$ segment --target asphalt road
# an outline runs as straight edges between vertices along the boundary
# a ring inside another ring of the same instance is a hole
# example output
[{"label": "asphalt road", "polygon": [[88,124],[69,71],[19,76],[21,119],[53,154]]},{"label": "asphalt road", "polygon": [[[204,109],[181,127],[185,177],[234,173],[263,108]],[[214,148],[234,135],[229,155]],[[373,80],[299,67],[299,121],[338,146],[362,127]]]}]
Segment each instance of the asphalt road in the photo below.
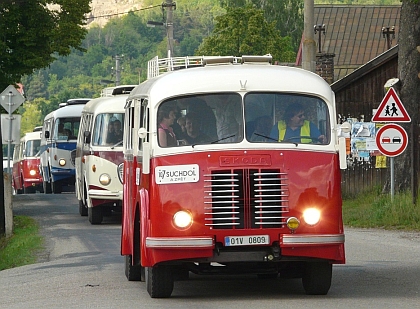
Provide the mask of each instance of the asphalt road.
[{"label": "asphalt road", "polygon": [[14,196],[14,214],[31,216],[38,220],[42,229],[42,233],[46,238],[46,251],[39,255],[39,263],[0,272],[0,308],[163,308],[233,308],[309,308],[313,309],[320,308],[420,308],[420,233],[412,233],[396,231],[370,230],[346,228],[346,249],[347,261],[346,265],[334,266],[332,286],[327,296],[306,296],[299,279],[287,280],[261,280],[251,276],[193,276],[187,281],[176,282],[172,297],[167,299],[151,299],[146,291],[145,284],[141,282],[128,282],[125,277],[123,257],[120,256],[120,218],[117,216],[106,218],[102,225],[92,226],[86,218],[79,216],[77,202],[74,193],[65,193],[56,195],[35,194]]}]

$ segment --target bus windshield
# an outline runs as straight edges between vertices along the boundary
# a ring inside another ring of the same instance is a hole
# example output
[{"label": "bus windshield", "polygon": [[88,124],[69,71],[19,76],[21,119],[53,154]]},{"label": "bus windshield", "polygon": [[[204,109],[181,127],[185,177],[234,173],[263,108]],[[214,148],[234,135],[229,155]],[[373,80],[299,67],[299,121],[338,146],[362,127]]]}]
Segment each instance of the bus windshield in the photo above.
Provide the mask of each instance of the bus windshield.
[{"label": "bus windshield", "polygon": [[92,145],[99,146],[112,146],[122,142],[123,138],[124,114],[122,113],[103,113],[97,115],[95,121],[92,137]]},{"label": "bus windshield", "polygon": [[24,155],[27,157],[34,157],[39,156],[40,152],[40,140],[29,140],[26,142],[26,146]]},{"label": "bus windshield", "polygon": [[329,118],[328,108],[325,102],[319,98],[300,94],[270,93],[258,92],[260,93],[248,93],[244,97],[236,93],[223,93],[181,97],[163,102],[159,107],[157,117],[159,146],[164,147],[170,147],[188,145],[227,143],[238,143],[244,140],[251,143],[279,143],[277,142],[300,144],[328,144],[330,139]]},{"label": "bus windshield", "polygon": [[78,132],[80,123],[80,117],[70,117],[68,118],[57,118],[55,124],[53,138],[56,139],[61,140],[76,139],[77,137]]}]

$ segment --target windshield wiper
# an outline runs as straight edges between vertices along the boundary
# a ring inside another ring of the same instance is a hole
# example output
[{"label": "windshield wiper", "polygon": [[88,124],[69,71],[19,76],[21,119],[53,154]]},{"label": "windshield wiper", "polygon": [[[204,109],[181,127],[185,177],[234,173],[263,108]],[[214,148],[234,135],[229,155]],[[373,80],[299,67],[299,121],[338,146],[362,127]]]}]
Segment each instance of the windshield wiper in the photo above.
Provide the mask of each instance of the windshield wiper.
[{"label": "windshield wiper", "polygon": [[123,142],[122,140],[118,142],[112,146],[111,145],[111,149],[113,149],[117,146],[121,145]]},{"label": "windshield wiper", "polygon": [[236,136],[235,134],[228,136],[217,140],[210,143],[210,144],[214,144],[219,142],[230,138]]},{"label": "windshield wiper", "polygon": [[274,138],[267,136],[257,133],[254,132],[253,134],[258,136],[263,137],[270,140],[277,142],[278,142],[278,140]]}]

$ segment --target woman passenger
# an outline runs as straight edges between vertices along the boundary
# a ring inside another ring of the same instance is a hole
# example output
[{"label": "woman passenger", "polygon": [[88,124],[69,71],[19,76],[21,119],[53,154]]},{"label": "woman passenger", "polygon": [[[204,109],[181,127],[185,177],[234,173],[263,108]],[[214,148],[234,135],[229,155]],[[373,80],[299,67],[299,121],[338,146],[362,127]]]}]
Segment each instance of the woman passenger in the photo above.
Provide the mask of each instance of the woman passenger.
[{"label": "woman passenger", "polygon": [[158,135],[159,145],[162,147],[172,147],[177,146],[177,139],[173,130],[171,126],[173,125],[176,118],[176,108],[173,106],[163,105],[159,108],[158,115]]}]

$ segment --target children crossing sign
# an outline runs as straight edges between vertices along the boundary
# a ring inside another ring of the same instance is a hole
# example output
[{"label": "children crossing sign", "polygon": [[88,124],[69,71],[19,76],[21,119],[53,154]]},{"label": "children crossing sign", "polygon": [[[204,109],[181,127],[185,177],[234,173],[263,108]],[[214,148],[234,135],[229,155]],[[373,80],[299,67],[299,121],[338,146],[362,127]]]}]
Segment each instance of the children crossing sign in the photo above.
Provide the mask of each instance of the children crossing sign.
[{"label": "children crossing sign", "polygon": [[371,121],[374,122],[411,122],[411,119],[402,103],[395,90],[391,87],[386,94],[379,106]]}]

